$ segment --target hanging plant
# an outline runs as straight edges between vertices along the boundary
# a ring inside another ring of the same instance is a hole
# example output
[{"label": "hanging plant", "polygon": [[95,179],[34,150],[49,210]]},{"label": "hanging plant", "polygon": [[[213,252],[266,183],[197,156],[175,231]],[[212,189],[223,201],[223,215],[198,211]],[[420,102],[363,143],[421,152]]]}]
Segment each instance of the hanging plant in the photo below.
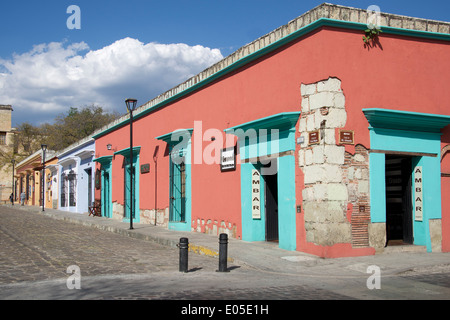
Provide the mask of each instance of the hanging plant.
[{"label": "hanging plant", "polygon": [[371,28],[373,29],[366,29],[365,32],[365,36],[363,36],[363,40],[365,44],[369,44],[370,41],[374,41],[382,31],[381,30],[376,28]]}]

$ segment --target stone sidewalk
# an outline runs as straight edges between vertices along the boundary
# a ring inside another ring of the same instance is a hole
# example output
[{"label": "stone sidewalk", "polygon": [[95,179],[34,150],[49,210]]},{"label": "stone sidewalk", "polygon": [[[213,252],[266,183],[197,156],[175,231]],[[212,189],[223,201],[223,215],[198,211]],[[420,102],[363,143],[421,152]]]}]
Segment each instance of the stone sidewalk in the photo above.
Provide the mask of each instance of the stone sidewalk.
[{"label": "stone sidewalk", "polygon": [[[358,257],[325,259],[315,256],[295,251],[288,251],[278,248],[276,244],[264,242],[248,242],[229,238],[228,249],[228,260],[236,265],[245,265],[263,271],[284,274],[290,274],[326,277],[354,277],[358,275],[362,277],[367,277],[369,265],[377,265],[382,271],[384,276],[391,275],[425,274],[436,273],[450,273],[450,253],[426,253],[419,251],[398,251],[370,256]],[[34,206],[26,206],[14,205],[14,208],[43,214],[49,217],[100,229],[139,239],[157,242],[166,246],[176,247],[181,237],[189,238],[189,248],[191,252],[218,257],[219,247],[219,237],[202,233],[173,231],[165,228],[152,225],[135,223],[133,230],[129,230],[129,223],[102,217],[94,217],[87,214],[74,213],[52,209],[46,209],[43,213],[41,208]]]}]

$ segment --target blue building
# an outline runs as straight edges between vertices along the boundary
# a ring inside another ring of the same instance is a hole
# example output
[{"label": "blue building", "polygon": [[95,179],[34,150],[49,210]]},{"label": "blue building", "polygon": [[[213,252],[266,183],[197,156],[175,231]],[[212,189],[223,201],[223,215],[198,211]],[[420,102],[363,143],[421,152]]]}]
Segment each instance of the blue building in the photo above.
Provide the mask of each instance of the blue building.
[{"label": "blue building", "polygon": [[88,208],[94,200],[94,186],[95,166],[92,160],[95,152],[95,141],[90,137],[79,141],[65,149],[57,155],[58,159],[58,204],[58,209],[68,211],[80,213],[88,212]]}]

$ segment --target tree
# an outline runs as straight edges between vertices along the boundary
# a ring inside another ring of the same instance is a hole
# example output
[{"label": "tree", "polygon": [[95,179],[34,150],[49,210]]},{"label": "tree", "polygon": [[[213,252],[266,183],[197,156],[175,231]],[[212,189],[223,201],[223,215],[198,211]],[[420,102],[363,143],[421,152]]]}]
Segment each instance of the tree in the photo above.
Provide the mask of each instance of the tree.
[{"label": "tree", "polygon": [[41,144],[47,144],[48,150],[60,151],[66,148],[72,144],[90,135],[99,129],[121,116],[117,113],[106,113],[101,106],[93,105],[79,108],[71,107],[67,113],[58,115],[53,124],[45,123],[40,126],[35,126],[26,122],[19,125],[14,139],[14,150],[8,153],[0,151],[0,167],[3,162],[6,164],[14,157],[17,162],[32,154],[41,148]]},{"label": "tree", "polygon": [[67,114],[62,114],[57,117],[54,124],[43,124],[40,129],[43,140],[47,145],[49,149],[58,151],[64,149],[74,143],[90,135],[94,132],[118,118],[120,114],[114,113],[105,113],[102,107],[94,105],[86,106],[80,109],[72,107],[68,110]]}]

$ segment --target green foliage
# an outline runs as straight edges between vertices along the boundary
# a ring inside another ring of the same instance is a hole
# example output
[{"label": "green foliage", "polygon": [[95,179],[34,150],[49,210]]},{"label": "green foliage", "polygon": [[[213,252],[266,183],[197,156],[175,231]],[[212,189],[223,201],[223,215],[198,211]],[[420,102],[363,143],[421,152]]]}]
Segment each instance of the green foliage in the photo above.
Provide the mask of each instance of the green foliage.
[{"label": "green foliage", "polygon": [[16,148],[16,159],[24,158],[32,154],[41,148],[41,144],[47,144],[49,150],[60,151],[66,148],[72,144],[90,135],[94,132],[118,118],[120,114],[114,113],[108,113],[104,111],[102,107],[94,105],[79,108],[71,107],[67,112],[56,117],[53,124],[47,123],[40,126],[34,126],[28,123],[23,123],[18,126],[18,132],[15,136],[15,143],[20,147]]},{"label": "green foliage", "polygon": [[71,107],[66,114],[62,114],[56,117],[54,124],[46,124],[40,127],[42,134],[44,143],[47,143],[49,149],[57,151],[62,150],[74,143],[90,135],[97,130],[118,118],[119,115],[115,113],[105,113],[102,107],[94,105],[91,106],[80,108]]},{"label": "green foliage", "polygon": [[381,30],[376,28],[371,28],[373,29],[366,29],[365,32],[365,36],[363,36],[363,40],[365,44],[370,44],[371,40],[373,42],[378,36],[382,31]]}]

